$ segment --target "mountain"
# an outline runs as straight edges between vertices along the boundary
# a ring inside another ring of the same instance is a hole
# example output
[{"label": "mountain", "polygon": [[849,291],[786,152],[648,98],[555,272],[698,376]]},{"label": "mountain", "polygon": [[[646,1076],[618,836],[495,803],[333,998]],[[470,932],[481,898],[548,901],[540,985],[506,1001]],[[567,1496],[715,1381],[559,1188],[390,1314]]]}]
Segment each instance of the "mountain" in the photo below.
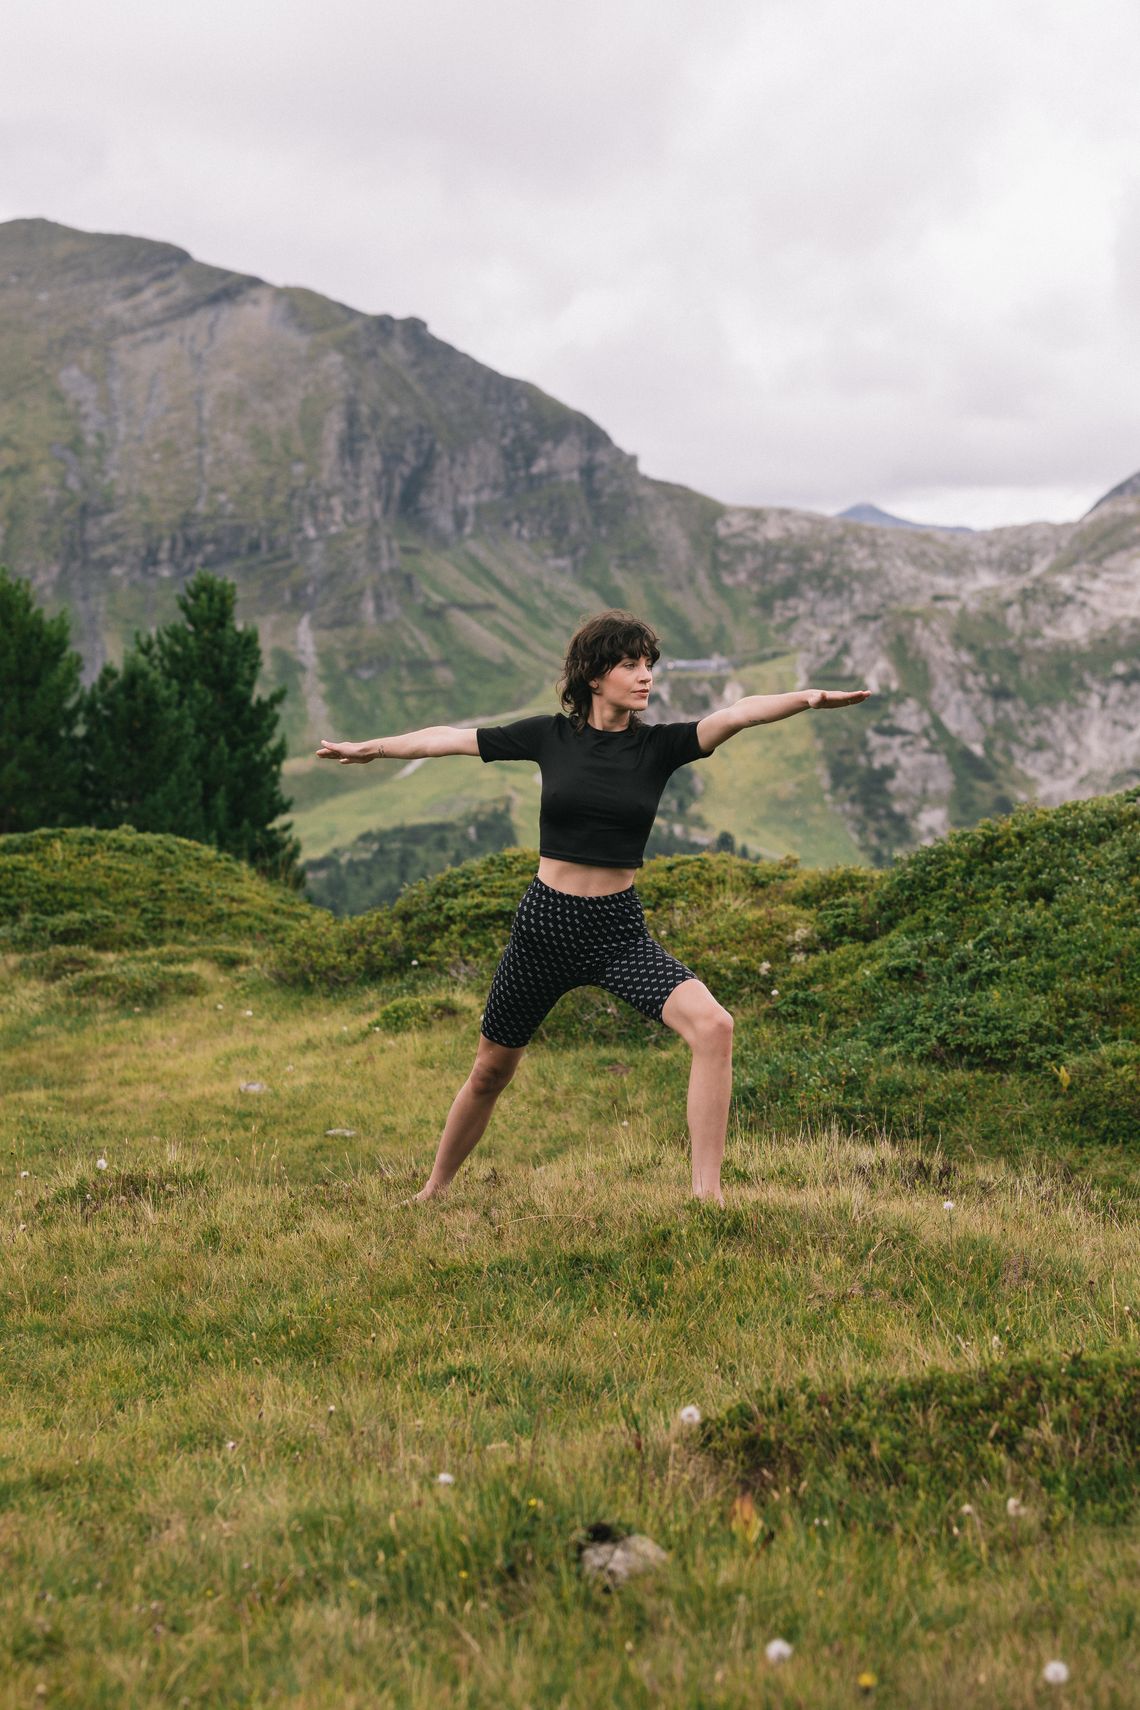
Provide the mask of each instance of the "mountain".
[{"label": "mountain", "polygon": [[1137,472],[1114,487],[1092,506],[1088,514],[1119,499],[1130,498],[1140,498],[1140,472]]},{"label": "mountain", "polygon": [[307,856],[319,856],[367,828],[463,819],[505,802],[523,841],[536,841],[537,791],[528,775],[459,758],[385,769],[321,767],[310,759],[318,736],[380,734],[431,723],[489,722],[553,705],[564,642],[584,613],[615,603],[645,613],[665,641],[653,697],[658,717],[695,716],[744,694],[808,684],[875,688],[864,707],[748,731],[710,765],[679,776],[661,811],[678,833],[727,831],[756,851],[796,850],[806,861],[887,860],[896,852],[1033,796],[1045,804],[1120,788],[1140,778],[1140,736],[1134,710],[1140,619],[1140,493],[1118,489],[1078,523],[963,533],[878,527],[786,509],[733,507],[645,476],[599,426],[525,382],[501,376],[434,337],[422,321],[365,314],[313,293],[202,264],[169,244],[22,219],[0,225],[0,556],[53,607],[66,605],[90,675],[139,629],[172,617],[176,590],[201,565],[235,579],[241,616],[260,627],[268,684],[286,683],[294,816]]},{"label": "mountain", "polygon": [[936,525],[920,523],[899,517],[873,504],[863,502],[851,506],[836,515],[839,519],[853,521],[874,526],[910,529],[932,530],[936,532],[967,534],[975,531],[960,525]]}]

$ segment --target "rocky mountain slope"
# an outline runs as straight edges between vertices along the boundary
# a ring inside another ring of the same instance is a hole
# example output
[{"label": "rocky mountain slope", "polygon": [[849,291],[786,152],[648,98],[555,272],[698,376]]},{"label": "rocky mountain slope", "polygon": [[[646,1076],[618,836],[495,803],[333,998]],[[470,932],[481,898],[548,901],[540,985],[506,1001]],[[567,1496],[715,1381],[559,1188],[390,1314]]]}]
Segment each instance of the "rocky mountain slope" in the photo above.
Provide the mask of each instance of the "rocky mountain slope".
[{"label": "rocky mountain slope", "polygon": [[[790,510],[734,508],[646,477],[597,425],[526,383],[499,375],[435,338],[419,320],[366,315],[312,293],[203,265],[172,245],[21,219],[0,226],[0,556],[52,606],[68,605],[89,673],[120,652],[131,632],[172,616],[175,589],[203,564],[237,581],[242,615],[260,626],[268,680],[288,684],[290,747],[300,758],[321,734],[374,734],[424,723],[489,721],[552,699],[564,639],[584,613],[613,602],[645,613],[684,668],[658,670],[658,714],[692,716],[762,684],[765,661],[781,661],[781,685],[871,686],[879,693],[857,716],[818,717],[792,783],[782,782],[784,819],[829,817],[853,851],[875,861],[1031,796],[1047,804],[1122,787],[1139,778],[1140,477],[1125,482],[1078,523],[963,533],[882,528]],[[725,794],[716,822],[764,847],[765,789],[787,733],[775,726],[740,764],[750,789]],[[317,824],[346,779],[298,763],[292,781],[303,835]],[[414,817],[446,817],[458,800],[450,763],[436,762],[434,795],[420,787]],[[367,769],[379,821],[401,810]]]}]

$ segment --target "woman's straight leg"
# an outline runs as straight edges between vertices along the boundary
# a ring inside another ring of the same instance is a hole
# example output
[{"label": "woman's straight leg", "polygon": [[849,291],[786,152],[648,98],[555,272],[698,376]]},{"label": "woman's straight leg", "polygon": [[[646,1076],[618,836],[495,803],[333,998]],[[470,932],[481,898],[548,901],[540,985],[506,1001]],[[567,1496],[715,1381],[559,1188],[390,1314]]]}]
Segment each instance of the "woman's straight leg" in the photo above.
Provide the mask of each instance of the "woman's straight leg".
[{"label": "woman's straight leg", "polygon": [[413,1199],[423,1201],[444,1193],[464,1160],[479,1141],[488,1123],[499,1094],[512,1077],[526,1047],[510,1048],[498,1044],[481,1034],[475,1062],[467,1079],[456,1093],[443,1128],[429,1180]]},{"label": "woman's straight leg", "polygon": [[724,1204],[720,1178],[731,1098],[733,1018],[691,969],[669,953],[648,932],[640,899],[631,887],[621,921],[597,977],[598,983],[636,1008],[678,1032],[692,1048],[692,1058],[687,1097],[687,1117],[691,1147],[693,1196]]},{"label": "woman's straight leg", "polygon": [[724,1203],[720,1177],[732,1091],[733,1018],[699,979],[690,979],[676,986],[663,1007],[661,1019],[685,1038],[692,1052],[687,1101],[687,1116],[691,1147],[692,1189],[693,1197]]},{"label": "woman's straight leg", "polygon": [[462,1164],[482,1136],[500,1092],[510,1080],[535,1030],[562,994],[579,980],[574,961],[576,934],[565,934],[556,892],[545,898],[543,888],[531,883],[516,912],[507,944],[500,958],[482,1016],[477,1054],[471,1073],[454,1098],[442,1131],[430,1179],[413,1199],[423,1201],[445,1192]]}]

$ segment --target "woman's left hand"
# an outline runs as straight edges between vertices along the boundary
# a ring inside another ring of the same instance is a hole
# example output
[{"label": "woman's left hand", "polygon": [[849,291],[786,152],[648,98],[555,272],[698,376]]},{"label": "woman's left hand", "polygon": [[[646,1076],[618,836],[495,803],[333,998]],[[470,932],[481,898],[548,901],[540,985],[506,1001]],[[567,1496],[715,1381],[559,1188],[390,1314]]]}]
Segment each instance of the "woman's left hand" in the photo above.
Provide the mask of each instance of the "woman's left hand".
[{"label": "woman's left hand", "polygon": [[809,689],[804,691],[807,698],[809,710],[829,710],[860,703],[872,693],[868,688],[850,692],[840,691],[828,691],[817,689]]}]

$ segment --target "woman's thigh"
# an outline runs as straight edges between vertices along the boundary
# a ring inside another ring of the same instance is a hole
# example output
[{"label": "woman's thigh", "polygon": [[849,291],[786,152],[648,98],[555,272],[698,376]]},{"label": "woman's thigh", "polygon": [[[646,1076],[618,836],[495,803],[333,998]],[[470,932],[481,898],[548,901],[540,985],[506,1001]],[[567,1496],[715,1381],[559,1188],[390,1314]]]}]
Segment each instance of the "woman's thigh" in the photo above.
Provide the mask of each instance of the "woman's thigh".
[{"label": "woman's thigh", "polygon": [[667,1000],[679,985],[698,978],[693,970],[673,956],[643,927],[641,931],[625,938],[608,954],[596,980],[598,984],[653,1019],[663,1021],[662,1011]]},{"label": "woman's thigh", "polygon": [[573,986],[582,983],[579,972],[557,948],[536,935],[520,929],[516,921],[494,974],[481,1021],[481,1035],[497,1044],[513,1048],[527,1045],[535,1032],[559,998]]}]

